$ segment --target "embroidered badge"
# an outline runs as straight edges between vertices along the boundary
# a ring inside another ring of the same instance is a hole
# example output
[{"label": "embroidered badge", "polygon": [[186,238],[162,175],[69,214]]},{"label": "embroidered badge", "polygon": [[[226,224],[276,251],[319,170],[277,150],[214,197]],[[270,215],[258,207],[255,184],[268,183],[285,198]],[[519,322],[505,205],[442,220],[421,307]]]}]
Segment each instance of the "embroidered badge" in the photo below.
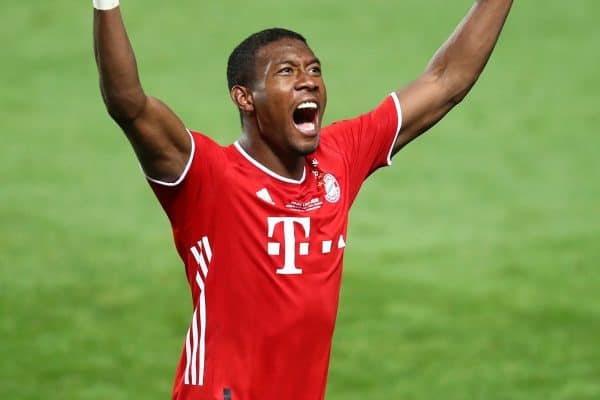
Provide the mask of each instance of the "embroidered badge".
[{"label": "embroidered badge", "polygon": [[326,173],[323,177],[323,181],[325,192],[325,198],[328,202],[332,203],[336,203],[340,198],[341,193],[341,189],[339,184],[336,178],[330,173]]}]

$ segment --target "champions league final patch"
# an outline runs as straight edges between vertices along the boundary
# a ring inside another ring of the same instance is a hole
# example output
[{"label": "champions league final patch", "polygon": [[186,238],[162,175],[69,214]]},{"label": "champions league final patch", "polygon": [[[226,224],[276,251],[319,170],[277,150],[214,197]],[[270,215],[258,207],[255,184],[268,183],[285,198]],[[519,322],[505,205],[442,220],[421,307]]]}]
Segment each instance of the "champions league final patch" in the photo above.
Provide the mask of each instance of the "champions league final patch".
[{"label": "champions league final patch", "polygon": [[292,201],[285,206],[286,208],[291,209],[297,211],[313,211],[319,209],[323,205],[322,201],[318,198],[314,198],[309,201],[305,202],[297,201]]},{"label": "champions league final patch", "polygon": [[332,203],[336,203],[339,199],[341,194],[341,189],[336,177],[329,173],[326,173],[323,178],[323,182],[325,190],[325,198],[328,202]]}]

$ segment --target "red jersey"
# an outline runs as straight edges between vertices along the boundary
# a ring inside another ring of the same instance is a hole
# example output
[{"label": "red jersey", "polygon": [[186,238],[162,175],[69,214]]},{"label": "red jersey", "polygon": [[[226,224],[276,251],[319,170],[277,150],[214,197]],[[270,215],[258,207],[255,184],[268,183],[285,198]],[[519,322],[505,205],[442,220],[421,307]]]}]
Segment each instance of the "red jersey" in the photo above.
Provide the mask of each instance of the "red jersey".
[{"label": "red jersey", "polygon": [[356,118],[335,123],[322,129],[318,149],[305,160],[304,176],[298,181],[277,175],[250,157],[237,143],[224,148],[202,134],[192,132],[192,155],[184,173],[178,182],[170,184],[150,180],[150,184],[170,220],[178,253],[184,262],[192,296],[193,314],[176,374],[172,399],[180,400],[316,400],[324,398],[331,344],[336,317],[349,210],[364,180],[378,168],[389,164],[393,144],[402,123],[397,95],[392,94],[371,112]]}]

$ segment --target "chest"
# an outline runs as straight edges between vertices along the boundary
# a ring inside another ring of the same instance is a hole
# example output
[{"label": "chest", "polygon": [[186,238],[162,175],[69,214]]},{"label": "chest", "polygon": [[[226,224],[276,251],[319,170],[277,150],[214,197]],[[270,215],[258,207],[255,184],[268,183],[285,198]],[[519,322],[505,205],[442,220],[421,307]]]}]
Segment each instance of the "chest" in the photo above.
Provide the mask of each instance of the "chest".
[{"label": "chest", "polygon": [[215,223],[219,224],[231,250],[232,256],[249,258],[269,267],[277,275],[299,275],[322,272],[327,269],[328,260],[336,264],[342,254],[344,248],[349,204],[346,175],[343,166],[333,163],[321,162],[317,159],[318,164],[307,162],[304,180],[297,182],[286,182],[248,168],[240,167],[231,168],[221,178],[220,191],[224,192],[223,198],[215,202],[215,206],[219,211],[214,215]]}]

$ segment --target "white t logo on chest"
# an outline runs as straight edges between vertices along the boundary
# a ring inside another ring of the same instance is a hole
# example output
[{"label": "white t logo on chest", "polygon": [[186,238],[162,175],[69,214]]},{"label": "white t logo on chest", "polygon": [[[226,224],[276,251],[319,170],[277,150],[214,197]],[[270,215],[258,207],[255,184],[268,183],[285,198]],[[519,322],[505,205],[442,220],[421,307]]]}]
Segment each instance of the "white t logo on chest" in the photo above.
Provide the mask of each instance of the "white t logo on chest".
[{"label": "white t logo on chest", "polygon": [[[296,250],[299,256],[306,256],[309,252],[309,245],[308,240],[310,233],[310,217],[299,218],[287,217],[268,217],[268,237],[273,240],[275,233],[276,226],[282,225],[284,238],[283,245],[284,265],[275,271],[281,275],[298,275],[304,272],[296,265]],[[269,255],[273,256],[277,256],[281,255],[281,243],[277,242],[268,242],[267,250]],[[297,242],[295,235],[295,224],[300,225],[304,234],[305,241]]]}]

